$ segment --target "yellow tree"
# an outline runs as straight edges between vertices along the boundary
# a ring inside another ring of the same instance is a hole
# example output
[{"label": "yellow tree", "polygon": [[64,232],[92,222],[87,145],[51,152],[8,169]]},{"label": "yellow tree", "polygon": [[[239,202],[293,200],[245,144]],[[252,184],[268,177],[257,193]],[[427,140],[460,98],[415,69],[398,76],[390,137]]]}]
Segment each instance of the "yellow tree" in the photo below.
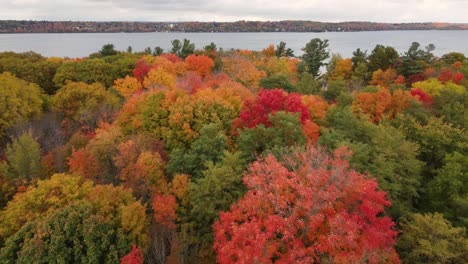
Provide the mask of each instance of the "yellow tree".
[{"label": "yellow tree", "polygon": [[142,84],[135,78],[127,75],[125,78],[120,78],[115,80],[114,83],[114,87],[119,93],[119,94],[125,98],[127,98],[137,91],[140,91],[142,88]]}]

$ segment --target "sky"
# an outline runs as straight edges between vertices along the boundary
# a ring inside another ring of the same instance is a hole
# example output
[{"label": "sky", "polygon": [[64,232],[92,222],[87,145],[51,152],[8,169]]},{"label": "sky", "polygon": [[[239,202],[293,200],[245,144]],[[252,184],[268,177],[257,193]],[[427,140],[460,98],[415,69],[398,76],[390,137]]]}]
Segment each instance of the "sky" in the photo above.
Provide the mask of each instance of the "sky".
[{"label": "sky", "polygon": [[169,0],[0,0],[0,20],[62,20],[87,21],[219,21],[257,20],[264,21],[293,20],[307,20],[327,22],[356,21],[388,22],[392,23],[401,22],[441,22],[468,23],[468,0],[291,0],[183,0],[179,1]]}]

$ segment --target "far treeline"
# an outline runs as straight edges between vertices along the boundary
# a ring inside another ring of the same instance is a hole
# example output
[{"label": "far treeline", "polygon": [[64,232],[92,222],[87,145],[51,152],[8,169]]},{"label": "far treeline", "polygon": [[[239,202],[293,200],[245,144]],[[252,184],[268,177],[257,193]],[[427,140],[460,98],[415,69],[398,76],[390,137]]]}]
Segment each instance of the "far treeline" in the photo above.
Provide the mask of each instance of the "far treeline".
[{"label": "far treeline", "polygon": [[198,49],[190,40],[173,40],[171,50],[150,47],[142,51],[117,51],[111,43],[85,58],[44,57],[34,52],[18,53],[0,52],[0,263],[169,263],[431,263],[462,264],[468,259],[468,134],[468,60],[463,53],[451,52],[437,58],[433,53],[435,46],[412,43],[406,52],[398,53],[393,47],[378,45],[371,51],[355,50],[351,59],[330,53],[328,40],[313,39],[304,45],[300,58],[283,42],[271,45],[260,51],[218,49],[214,43]]},{"label": "far treeline", "polygon": [[349,32],[362,31],[414,30],[468,30],[468,24],[456,23],[435,23],[431,22],[423,23],[385,23],[363,22],[336,22],[338,23],[294,20],[278,21],[248,21],[226,22],[199,22],[195,21],[189,22],[118,22],[64,21],[43,21],[21,20],[0,20],[0,33],[81,33],[128,32],[328,32],[336,32],[345,31]]}]

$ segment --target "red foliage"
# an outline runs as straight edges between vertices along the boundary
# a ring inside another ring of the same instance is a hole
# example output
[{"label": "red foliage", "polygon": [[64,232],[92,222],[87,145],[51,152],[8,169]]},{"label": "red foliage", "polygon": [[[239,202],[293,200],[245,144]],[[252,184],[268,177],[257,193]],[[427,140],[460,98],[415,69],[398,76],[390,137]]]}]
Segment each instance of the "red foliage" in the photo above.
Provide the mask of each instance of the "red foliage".
[{"label": "red foliage", "polygon": [[151,66],[146,60],[142,59],[140,61],[139,59],[136,63],[135,69],[133,71],[133,76],[141,82],[143,82],[144,79],[147,75],[151,68]]},{"label": "red foliage", "polygon": [[175,54],[173,53],[165,53],[158,56],[164,58],[172,62],[173,63],[182,62],[183,60]]},{"label": "red foliage", "polygon": [[[336,150],[333,158],[314,148],[301,153],[297,153],[282,164],[271,155],[264,160],[257,161],[250,166],[250,170],[244,177],[244,184],[250,189],[229,211],[220,214],[220,219],[213,225],[215,237],[214,242],[218,263],[318,263],[322,262],[333,263],[399,263],[398,256],[393,247],[396,241],[397,232],[393,229],[395,225],[389,217],[381,216],[384,212],[384,208],[390,205],[385,192],[378,190],[377,181],[348,168],[349,164],[345,159],[349,153],[344,149]],[[292,172],[289,168],[295,168]]]},{"label": "red foliage", "polygon": [[202,77],[196,72],[189,72],[182,77],[178,79],[177,83],[177,87],[188,92],[190,94],[192,94],[203,87],[204,85]]},{"label": "red foliage", "polygon": [[95,156],[90,152],[83,148],[78,150],[73,150],[71,156],[68,160],[68,164],[71,172],[74,174],[79,175],[83,177],[88,179],[95,180],[98,175],[100,171],[99,164]]},{"label": "red foliage", "polygon": [[457,84],[460,84],[462,79],[464,78],[464,74],[462,73],[456,73],[453,78],[453,82]]},{"label": "red foliage", "polygon": [[132,248],[131,252],[122,258],[120,263],[123,264],[142,264],[143,262],[143,256],[140,249],[133,245]]},{"label": "red foliage", "polygon": [[266,126],[271,126],[268,115],[279,111],[283,111],[295,113],[299,113],[302,124],[304,124],[306,120],[310,120],[310,113],[307,107],[303,104],[299,94],[288,94],[280,89],[276,89],[272,90],[261,90],[253,100],[249,99],[244,102],[244,106],[240,114],[239,118],[234,121],[234,128],[244,128],[242,127],[253,128],[259,124],[263,124]]},{"label": "red foliage", "polygon": [[405,84],[405,80],[404,76],[400,75],[397,75],[399,76],[395,79],[394,84]]},{"label": "red foliage", "polygon": [[190,71],[194,71],[201,75],[203,77],[210,75],[213,67],[214,63],[212,59],[206,56],[201,55],[199,56],[192,54],[185,59],[185,61],[187,64],[187,70]]},{"label": "red foliage", "polygon": [[414,83],[417,82],[426,80],[426,75],[423,73],[416,73],[418,74],[413,74],[409,76],[407,81],[410,86]]},{"label": "red foliage", "polygon": [[447,83],[447,82],[452,80],[454,76],[453,75],[452,71],[449,69],[443,69],[439,74],[438,78],[439,82],[443,83],[443,84]]},{"label": "red foliage", "polygon": [[169,194],[153,194],[152,206],[154,213],[155,221],[159,224],[169,229],[175,229],[176,212],[177,204],[176,200],[174,196]]},{"label": "red foliage", "polygon": [[433,99],[431,95],[425,92],[420,88],[414,88],[410,91],[410,95],[415,98],[422,103],[425,107],[429,108],[432,104]]}]

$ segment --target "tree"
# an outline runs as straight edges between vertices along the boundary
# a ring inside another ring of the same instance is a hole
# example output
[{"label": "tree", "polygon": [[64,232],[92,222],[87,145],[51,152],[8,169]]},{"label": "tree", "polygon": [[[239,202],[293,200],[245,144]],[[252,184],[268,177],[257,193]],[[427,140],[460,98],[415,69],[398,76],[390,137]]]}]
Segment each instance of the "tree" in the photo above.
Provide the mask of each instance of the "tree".
[{"label": "tree", "polygon": [[282,57],[294,57],[293,50],[290,48],[286,48],[286,43],[282,41],[276,46],[275,52],[275,56],[279,58]]},{"label": "tree", "polygon": [[306,67],[307,71],[312,74],[315,78],[319,76],[320,70],[321,67],[327,65],[324,61],[330,57],[329,52],[327,49],[329,45],[327,40],[322,40],[318,38],[310,40],[302,50],[304,53],[302,56],[302,60]]},{"label": "tree", "polygon": [[390,205],[383,192],[377,189],[377,183],[363,175],[349,169],[346,157],[349,153],[343,149],[337,150],[332,158],[315,148],[310,148],[302,152],[298,152],[281,163],[271,155],[252,164],[244,177],[244,183],[249,191],[227,212],[223,212],[213,226],[215,235],[214,247],[217,253],[217,262],[222,263],[271,263],[275,262],[286,263],[302,262],[307,263],[325,262],[342,263],[351,262],[386,263],[399,263],[398,256],[393,248],[397,233],[393,228],[394,224],[390,218],[381,216],[385,207]]},{"label": "tree", "polygon": [[106,44],[101,48],[100,52],[99,50],[100,55],[105,56],[109,56],[116,55],[118,52],[114,49],[114,45],[112,44]]},{"label": "tree", "polygon": [[134,245],[133,245],[131,251],[121,259],[120,264],[143,264],[143,256],[140,249]]},{"label": "tree", "polygon": [[105,90],[104,86],[98,83],[88,84],[81,82],[69,82],[64,86],[51,99],[53,109],[63,115],[67,120],[81,124],[85,124],[91,127],[95,127],[100,119],[108,117],[119,105],[119,101],[118,97],[110,92]]},{"label": "tree", "polygon": [[43,99],[41,90],[37,85],[28,83],[27,82],[17,78],[9,73],[2,73],[0,76],[0,102],[2,102],[0,105],[0,142],[2,142],[5,136],[6,130],[16,124],[27,121],[35,117],[39,116],[42,112]]},{"label": "tree", "polygon": [[[38,182],[37,186],[28,188],[26,192],[16,194],[14,198],[0,214],[0,246],[10,245],[11,257],[16,257],[21,250],[21,246],[28,247],[34,251],[34,240],[28,241],[33,244],[25,243],[21,245],[17,243],[18,239],[32,239],[28,232],[37,233],[41,240],[54,242],[47,238],[49,234],[41,230],[51,229],[58,236],[70,236],[66,239],[75,240],[87,240],[96,241],[93,232],[80,235],[79,230],[87,231],[85,228],[79,228],[75,233],[73,224],[65,225],[60,223],[52,224],[57,221],[62,221],[60,215],[66,211],[68,206],[80,204],[86,204],[92,207],[90,221],[102,221],[112,224],[113,228],[102,234],[104,238],[112,234],[128,239],[128,243],[117,260],[130,250],[131,245],[145,246],[147,242],[147,236],[146,232],[147,222],[144,206],[132,196],[131,190],[109,185],[99,185],[93,186],[93,183],[78,176],[72,176],[64,174],[55,174],[49,179]],[[66,243],[50,244],[41,242],[42,248],[38,250],[40,258],[48,258],[47,254],[40,255],[57,246],[62,246]],[[105,242],[105,239],[96,239],[102,242],[102,246],[113,247],[122,246],[114,243]],[[63,254],[69,256],[76,253],[67,249]],[[83,250],[93,250],[93,248],[84,249],[81,242],[77,244]],[[51,225],[52,229],[47,227],[41,228],[42,224]],[[70,228],[65,233],[61,228]],[[120,228],[122,234],[116,235]],[[74,212],[71,218],[77,217]],[[82,219],[88,219],[85,214]],[[31,252],[26,250],[22,253]],[[5,253],[3,248],[1,254]],[[105,250],[102,254],[107,254]]]},{"label": "tree", "polygon": [[221,159],[223,154],[227,147],[226,137],[220,127],[214,123],[205,125],[201,128],[199,137],[195,140],[194,140],[189,149],[180,149],[180,148],[172,150],[167,166],[167,170],[170,175],[174,175],[178,173],[182,173],[190,175],[195,179],[197,179],[201,177],[203,171],[206,167],[207,162],[217,162]]},{"label": "tree", "polygon": [[33,137],[30,131],[23,134],[17,138],[13,140],[12,144],[7,146],[6,150],[6,154],[11,173],[10,177],[16,180],[24,180],[29,181],[33,179],[37,179],[42,176],[41,159],[40,150],[40,146],[37,142]]},{"label": "tree", "polygon": [[63,63],[63,59],[59,58],[46,58],[34,52],[17,53],[9,52],[2,52],[0,55],[0,73],[9,72],[19,78],[28,82],[37,84],[40,87],[48,94],[53,94],[57,89],[53,81],[53,78],[59,66]]},{"label": "tree", "polygon": [[377,45],[373,50],[371,53],[368,58],[369,64],[369,69],[372,73],[380,69],[384,71],[393,66],[396,62],[399,57],[398,52],[392,47],[388,46],[386,47],[381,45]]},{"label": "tree", "polygon": [[190,184],[188,191],[188,203],[184,204],[179,213],[181,234],[184,252],[189,261],[193,261],[198,258],[201,262],[210,260],[214,260],[214,253],[212,249],[213,235],[212,225],[219,216],[219,212],[227,210],[234,203],[245,193],[245,187],[242,183],[242,173],[245,168],[245,161],[241,157],[241,152],[231,153],[225,151],[221,160],[215,163],[211,162],[206,163],[206,168],[201,177]]},{"label": "tree", "polygon": [[436,214],[413,214],[400,222],[402,233],[398,240],[397,249],[402,260],[407,263],[464,263],[468,257],[468,241],[465,228],[458,228],[454,227],[444,218],[442,214],[434,213]]},{"label": "tree", "polygon": [[367,66],[367,50],[365,51],[363,51],[359,48],[352,52],[353,56],[351,59],[353,65],[353,69],[354,71],[359,64],[363,64]]},{"label": "tree", "polygon": [[187,64],[187,70],[190,71],[194,71],[198,73],[203,77],[210,75],[214,65],[214,63],[212,59],[206,56],[201,55],[197,56],[198,55],[191,54],[184,60]]},{"label": "tree", "polygon": [[114,83],[114,87],[119,93],[119,94],[125,98],[129,97],[134,93],[138,91],[141,91],[142,87],[141,82],[139,82],[137,78],[131,77],[127,75],[125,78],[120,78],[115,80]]},{"label": "tree", "polygon": [[194,43],[190,43],[190,40],[186,39],[184,39],[182,43],[179,39],[174,39],[176,40],[171,41],[172,46],[171,53],[177,54],[180,57],[184,59],[191,54],[193,54],[195,50],[195,45]]},{"label": "tree", "polygon": [[287,76],[283,75],[274,75],[261,79],[258,85],[262,88],[269,89],[275,89],[279,88],[282,89],[287,92],[294,92],[296,89],[294,85],[290,82]]},{"label": "tree", "polygon": [[468,226],[468,157],[457,152],[452,154],[448,154],[445,158],[443,167],[437,171],[437,173],[433,180],[429,182],[428,187],[427,196],[429,200],[431,210],[443,213],[445,218],[460,226]]},{"label": "tree", "polygon": [[130,238],[126,235],[119,222],[106,219],[107,215],[103,212],[95,212],[89,203],[70,205],[56,211],[42,219],[30,222],[26,225],[14,235],[6,240],[6,244],[0,251],[0,258],[4,261],[19,263],[49,263],[53,262],[64,263],[78,262],[81,263],[117,263],[122,256],[128,251],[132,242]]},{"label": "tree", "polygon": [[[301,122],[297,113],[279,111],[268,115],[268,121],[269,125],[267,126],[262,123],[252,128],[246,128],[239,131],[239,136],[237,140],[238,150],[242,152],[243,157],[248,161],[252,161],[259,156],[270,154],[274,154],[278,157],[288,153],[289,150],[295,147],[305,145],[307,141],[307,136],[318,138],[319,132],[318,126],[315,126],[315,130],[308,131],[304,128],[308,127],[304,125],[301,128]],[[310,133],[306,135],[306,131]]]},{"label": "tree", "polygon": [[288,94],[282,90],[278,89],[272,90],[261,90],[254,99],[245,100],[243,109],[242,109],[238,119],[234,121],[235,128],[253,128],[259,124],[263,124],[268,127],[272,124],[269,121],[269,114],[273,114],[278,111],[282,111],[294,113],[299,113],[301,123],[303,123],[310,118],[310,114],[306,106],[302,103],[299,94]]},{"label": "tree", "polygon": [[56,86],[61,87],[67,84],[68,81],[75,82],[83,82],[89,84],[98,82],[107,87],[111,87],[115,79],[126,76],[125,73],[122,77],[117,70],[120,67],[116,67],[102,59],[97,58],[95,59],[86,59],[82,61],[72,61],[64,63],[58,68],[53,80]]}]

